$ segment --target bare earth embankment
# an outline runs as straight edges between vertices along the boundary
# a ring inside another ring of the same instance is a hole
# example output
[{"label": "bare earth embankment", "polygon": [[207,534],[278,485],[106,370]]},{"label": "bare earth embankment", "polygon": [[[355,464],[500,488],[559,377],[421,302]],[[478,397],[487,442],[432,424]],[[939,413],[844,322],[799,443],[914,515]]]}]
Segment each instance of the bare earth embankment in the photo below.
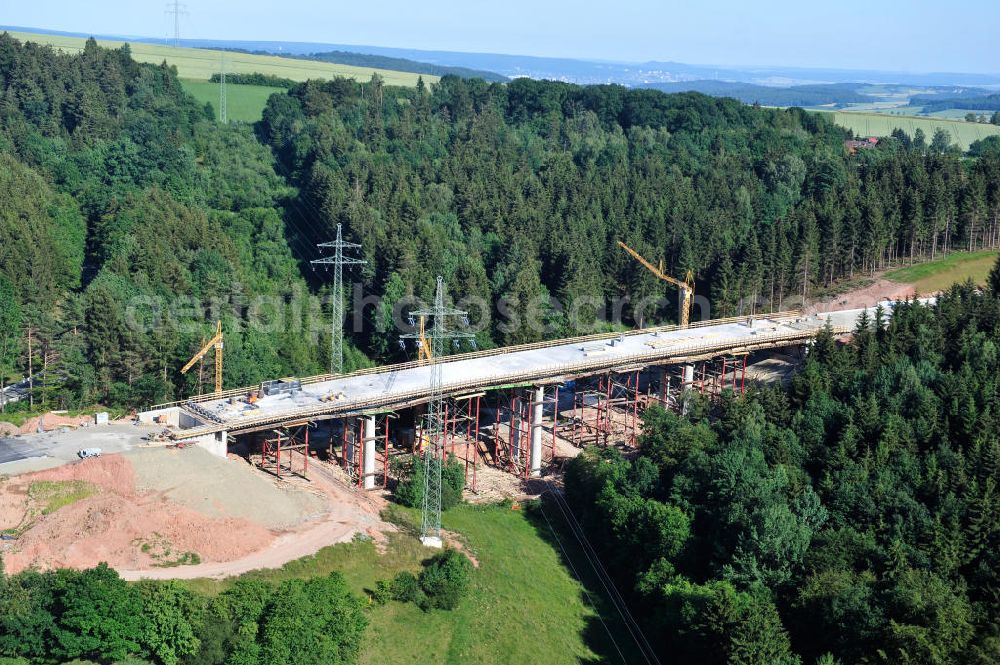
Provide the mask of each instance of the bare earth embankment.
[{"label": "bare earth embankment", "polygon": [[916,296],[916,290],[912,284],[900,283],[882,277],[865,286],[843,292],[832,298],[809,305],[806,309],[806,313],[817,313],[847,309],[872,308],[880,301],[891,300],[902,300]]},{"label": "bare earth embankment", "polygon": [[317,465],[310,473],[312,483],[299,479],[278,481],[237,459],[219,459],[196,447],[183,450],[159,448],[105,456],[0,480],[0,529],[17,537],[4,543],[2,552],[8,573],[30,568],[91,567],[104,560],[131,579],[143,577],[171,578],[222,577],[264,567],[278,567],[291,560],[314,553],[323,546],[347,540],[360,531],[377,538],[389,527],[379,519],[380,499],[360,493],[339,481],[332,472]]}]

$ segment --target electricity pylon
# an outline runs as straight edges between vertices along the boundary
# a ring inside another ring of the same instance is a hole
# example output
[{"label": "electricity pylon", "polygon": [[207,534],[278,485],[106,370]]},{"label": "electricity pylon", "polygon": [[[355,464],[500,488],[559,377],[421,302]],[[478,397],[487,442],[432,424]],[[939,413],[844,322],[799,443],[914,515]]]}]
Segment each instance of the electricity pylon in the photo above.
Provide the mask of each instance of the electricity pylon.
[{"label": "electricity pylon", "polygon": [[187,13],[185,4],[179,2],[179,0],[173,0],[167,3],[166,14],[173,14],[174,22],[174,48],[179,47],[180,37],[180,16],[189,14]]},{"label": "electricity pylon", "polygon": [[431,317],[433,324],[429,331],[403,335],[404,338],[418,339],[421,334],[431,345],[431,376],[430,380],[431,396],[422,437],[425,442],[424,451],[424,489],[422,505],[421,541],[424,545],[439,548],[443,545],[440,534],[441,526],[442,469],[444,450],[444,430],[443,359],[446,341],[475,338],[472,333],[449,329],[448,317],[461,317],[464,323],[468,323],[467,312],[445,306],[443,277],[438,276],[433,308],[411,312],[412,316]]},{"label": "electricity pylon", "polygon": [[344,249],[357,249],[362,245],[343,241],[342,236],[342,225],[338,223],[336,241],[317,244],[318,248],[334,248],[334,255],[310,261],[312,265],[321,264],[334,265],[334,281],[332,297],[331,356],[331,374],[343,374],[343,331],[344,317],[343,284],[342,274],[344,265],[359,265],[367,263],[366,261],[344,256]]},{"label": "electricity pylon", "polygon": [[220,90],[220,101],[219,110],[220,122],[226,125],[228,121],[227,106],[226,73],[226,62],[225,53],[223,52],[221,56]]}]

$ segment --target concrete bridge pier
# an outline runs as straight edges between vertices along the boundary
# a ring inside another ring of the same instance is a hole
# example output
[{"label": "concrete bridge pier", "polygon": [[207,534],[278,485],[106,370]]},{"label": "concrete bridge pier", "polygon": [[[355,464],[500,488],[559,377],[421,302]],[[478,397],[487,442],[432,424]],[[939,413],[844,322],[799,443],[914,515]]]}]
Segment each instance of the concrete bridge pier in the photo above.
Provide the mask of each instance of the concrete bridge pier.
[{"label": "concrete bridge pier", "polygon": [[368,416],[363,421],[362,446],[362,467],[361,471],[364,489],[373,489],[375,485],[376,435],[376,420],[374,416]]},{"label": "concrete bridge pier", "polygon": [[532,399],[530,454],[529,462],[530,464],[530,476],[537,477],[541,476],[542,458],[542,441],[545,391],[543,386],[539,386],[534,389]]},{"label": "concrete bridge pier", "polygon": [[681,413],[686,414],[688,410],[688,399],[690,394],[693,389],[695,367],[693,363],[688,363],[683,366],[683,374],[681,394]]}]

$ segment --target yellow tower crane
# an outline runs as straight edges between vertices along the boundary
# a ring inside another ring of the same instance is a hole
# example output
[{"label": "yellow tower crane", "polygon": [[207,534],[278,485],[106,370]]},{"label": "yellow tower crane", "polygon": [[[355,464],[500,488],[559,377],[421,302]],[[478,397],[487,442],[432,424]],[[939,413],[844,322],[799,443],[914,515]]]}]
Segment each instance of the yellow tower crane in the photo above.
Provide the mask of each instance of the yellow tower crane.
[{"label": "yellow tower crane", "polygon": [[222,393],[223,344],[223,334],[220,320],[217,324],[217,329],[215,334],[191,359],[181,370],[182,375],[188,371],[211,350],[215,348],[215,394]]},{"label": "yellow tower crane", "polygon": [[658,268],[622,241],[618,241],[618,245],[661,280],[668,282],[678,287],[682,294],[680,325],[685,328],[689,325],[694,293],[694,277],[692,271],[688,271],[684,280],[682,281],[665,274],[663,270],[662,260]]},{"label": "yellow tower crane", "polygon": [[418,359],[420,362],[427,361],[429,362],[433,356],[433,351],[429,342],[425,335],[425,316],[419,316],[419,333],[418,342],[419,340]]}]

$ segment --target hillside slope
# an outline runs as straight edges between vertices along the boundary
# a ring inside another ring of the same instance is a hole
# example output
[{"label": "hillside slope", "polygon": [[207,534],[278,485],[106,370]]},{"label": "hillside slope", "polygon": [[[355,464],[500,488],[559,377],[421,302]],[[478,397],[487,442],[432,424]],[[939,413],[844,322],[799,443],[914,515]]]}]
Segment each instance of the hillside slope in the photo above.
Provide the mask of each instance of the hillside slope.
[{"label": "hillside slope", "polygon": [[[362,81],[368,81],[374,73],[378,73],[389,85],[414,86],[421,75],[415,73],[264,55],[220,51],[205,49],[168,46],[137,42],[129,42],[132,58],[138,62],[156,64],[166,62],[177,67],[179,77],[183,79],[197,79],[206,80],[221,70],[223,54],[225,58],[227,72],[269,74],[299,81],[310,79],[330,79],[340,76]],[[80,37],[24,32],[9,32],[16,39],[52,46],[68,53],[82,52],[86,39]],[[99,46],[112,49],[121,47],[125,42],[110,40],[97,40]],[[425,82],[437,81],[438,77],[431,75],[423,75]]]}]

